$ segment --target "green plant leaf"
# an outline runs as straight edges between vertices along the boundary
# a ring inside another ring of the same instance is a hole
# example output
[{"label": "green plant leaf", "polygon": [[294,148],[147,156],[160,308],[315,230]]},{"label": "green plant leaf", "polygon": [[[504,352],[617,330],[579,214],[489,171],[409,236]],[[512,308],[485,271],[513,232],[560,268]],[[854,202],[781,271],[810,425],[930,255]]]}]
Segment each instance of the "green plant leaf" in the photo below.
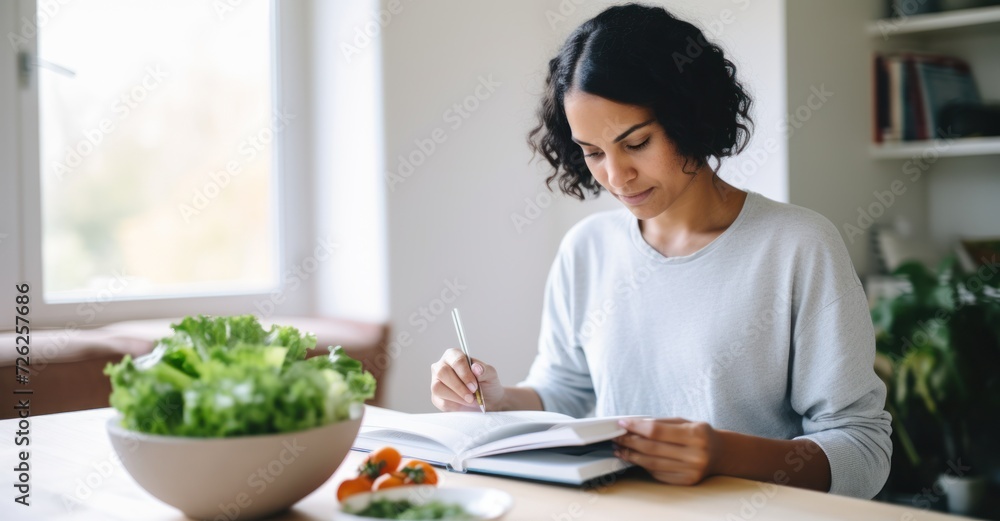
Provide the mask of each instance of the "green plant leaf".
[{"label": "green plant leaf", "polygon": [[957,257],[953,255],[948,255],[940,261],[936,268],[936,272],[939,281],[943,284],[948,284],[954,277],[958,269]]},{"label": "green plant leaf", "polygon": [[908,261],[903,263],[893,271],[893,275],[905,278],[912,285],[912,293],[918,303],[923,304],[928,301],[931,293],[937,285],[937,278],[921,263],[917,261]]},{"label": "green plant leaf", "polygon": [[909,381],[911,369],[910,357],[906,356],[898,364],[896,372],[894,395],[896,405],[904,417],[908,414],[909,385]]},{"label": "green plant leaf", "polygon": [[914,391],[923,401],[925,407],[933,416],[937,416],[938,412],[937,404],[931,390],[929,382],[930,376],[934,369],[935,361],[932,355],[927,351],[918,352],[914,357],[914,366],[913,370],[914,378]]}]

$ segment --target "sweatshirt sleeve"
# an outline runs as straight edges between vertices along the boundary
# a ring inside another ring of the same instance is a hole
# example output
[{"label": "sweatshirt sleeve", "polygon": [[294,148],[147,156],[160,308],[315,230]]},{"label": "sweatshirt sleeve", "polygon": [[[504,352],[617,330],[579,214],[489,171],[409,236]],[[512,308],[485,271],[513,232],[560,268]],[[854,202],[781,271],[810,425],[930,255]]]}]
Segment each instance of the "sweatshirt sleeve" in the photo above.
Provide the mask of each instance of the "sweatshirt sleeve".
[{"label": "sweatshirt sleeve", "polygon": [[596,402],[596,397],[586,356],[575,332],[573,316],[574,287],[573,280],[572,258],[564,241],[552,265],[546,282],[538,352],[524,381],[518,383],[517,387],[531,387],[539,394],[544,410],[562,413],[578,418],[586,416],[592,412]]},{"label": "sweatshirt sleeve", "polygon": [[831,469],[831,493],[869,499],[877,494],[888,477],[892,448],[891,439],[891,417],[884,409],[887,388],[874,372],[875,336],[868,306],[862,287],[858,284],[845,289],[833,302],[826,305],[805,322],[793,338],[791,380],[791,405],[802,417],[804,437],[813,441],[826,453]]}]

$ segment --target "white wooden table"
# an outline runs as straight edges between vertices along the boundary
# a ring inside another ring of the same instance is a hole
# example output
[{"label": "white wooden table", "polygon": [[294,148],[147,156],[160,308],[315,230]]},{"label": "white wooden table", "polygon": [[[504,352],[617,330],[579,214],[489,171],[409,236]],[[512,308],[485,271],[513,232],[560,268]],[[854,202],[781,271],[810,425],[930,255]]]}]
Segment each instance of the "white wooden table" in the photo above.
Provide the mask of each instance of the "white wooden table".
[{"label": "white wooden table", "polygon": [[[933,512],[726,477],[712,478],[695,487],[670,486],[654,481],[635,468],[606,486],[588,490],[481,475],[441,472],[440,485],[493,487],[507,491],[515,497],[515,507],[505,520],[560,521],[599,520],[843,520],[923,521],[962,519]],[[18,450],[14,443],[17,420],[0,420],[0,474],[0,520],[185,520],[185,515],[156,499],[139,487],[121,466],[105,432],[105,422],[113,413],[112,408],[31,417],[30,448],[30,508],[15,504],[12,484]],[[330,520],[337,501],[335,495],[337,484],[352,474],[364,454],[352,452],[331,479],[277,520]]]}]

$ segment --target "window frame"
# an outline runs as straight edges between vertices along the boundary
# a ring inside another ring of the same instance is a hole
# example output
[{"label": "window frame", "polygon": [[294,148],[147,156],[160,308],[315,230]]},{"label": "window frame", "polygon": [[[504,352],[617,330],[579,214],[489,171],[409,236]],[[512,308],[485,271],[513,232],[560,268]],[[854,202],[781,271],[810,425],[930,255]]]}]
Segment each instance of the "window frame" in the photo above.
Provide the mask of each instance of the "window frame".
[{"label": "window frame", "polygon": [[[0,127],[0,150],[16,150],[17,161],[2,184],[17,188],[3,192],[18,194],[15,201],[0,199],[0,205],[15,208],[17,235],[0,239],[14,246],[15,255],[0,255],[0,283],[5,285],[0,295],[13,295],[14,285],[27,282],[31,288],[30,318],[34,327],[57,327],[80,328],[127,320],[176,317],[194,314],[224,315],[250,313],[267,317],[269,306],[259,307],[258,302],[279,300],[281,304],[271,311],[282,314],[301,314],[311,309],[314,297],[308,287],[289,290],[285,281],[286,268],[295,264],[293,253],[309,250],[309,212],[292,211],[303,206],[291,198],[308,192],[309,172],[302,137],[307,131],[307,121],[301,121],[299,132],[275,132],[272,172],[274,187],[271,196],[276,212],[274,225],[277,245],[276,287],[266,292],[231,292],[194,296],[113,297],[108,290],[86,300],[46,302],[43,296],[39,140],[39,96],[36,67],[28,75],[27,85],[22,85],[20,69],[20,51],[36,58],[38,48],[37,29],[30,36],[22,33],[23,20],[31,20],[38,29],[37,0],[19,0],[15,6],[4,8],[15,12],[6,28],[26,39],[16,50],[9,44],[3,53],[11,53],[17,73],[0,88],[2,94],[13,82],[15,90],[5,104],[13,105],[16,116],[12,135]],[[282,64],[304,47],[303,34],[291,28],[302,22],[303,11],[292,3],[269,0],[272,15],[271,38],[271,76],[272,110],[287,110],[305,117],[306,111],[291,93],[301,89],[303,69],[286,71]],[[0,316],[0,329],[13,327],[13,316]]]}]

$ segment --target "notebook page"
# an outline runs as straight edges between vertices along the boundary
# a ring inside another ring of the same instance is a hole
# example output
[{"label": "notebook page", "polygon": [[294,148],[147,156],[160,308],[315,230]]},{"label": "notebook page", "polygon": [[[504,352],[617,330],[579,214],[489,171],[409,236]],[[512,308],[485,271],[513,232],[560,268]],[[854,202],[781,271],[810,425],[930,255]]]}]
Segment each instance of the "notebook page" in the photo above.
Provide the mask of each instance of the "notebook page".
[{"label": "notebook page", "polygon": [[472,448],[460,455],[460,459],[472,458],[517,451],[573,445],[585,445],[606,440],[625,434],[627,430],[617,425],[617,417],[613,418],[588,418],[576,420],[555,426],[544,431],[511,436]]},{"label": "notebook page", "polygon": [[392,429],[421,435],[434,440],[453,450],[457,454],[469,448],[511,436],[544,430],[561,423],[575,421],[572,417],[557,413],[540,411],[472,412],[459,412],[416,414],[407,414],[367,405],[361,432],[374,428]]},{"label": "notebook page", "polygon": [[540,411],[508,411],[504,412],[458,412],[423,414],[415,417],[413,422],[432,427],[446,426],[460,435],[449,440],[449,446],[454,448],[457,454],[463,452],[467,449],[511,436],[541,431],[567,421],[573,421],[572,417],[556,413]]},{"label": "notebook page", "polygon": [[404,458],[413,458],[420,459],[441,465],[450,465],[455,458],[450,450],[438,443],[426,437],[396,430],[374,429],[366,432],[359,432],[351,448],[372,451],[387,445],[396,447]]},{"label": "notebook page", "polygon": [[396,431],[419,436],[440,444],[454,453],[459,453],[453,448],[461,445],[467,437],[463,432],[450,428],[446,425],[414,421],[414,418],[422,415],[409,414],[373,406],[366,406],[366,410],[362,423],[359,434],[369,433],[375,431]]}]

